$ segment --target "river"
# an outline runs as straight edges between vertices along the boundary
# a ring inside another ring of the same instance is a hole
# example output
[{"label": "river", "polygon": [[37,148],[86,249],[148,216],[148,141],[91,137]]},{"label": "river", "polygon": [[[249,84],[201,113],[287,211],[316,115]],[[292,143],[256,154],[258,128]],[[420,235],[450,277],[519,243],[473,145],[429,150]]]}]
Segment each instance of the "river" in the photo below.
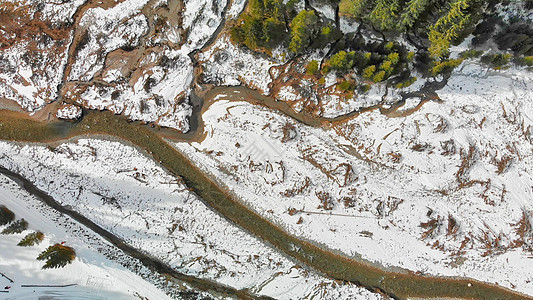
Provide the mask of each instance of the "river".
[{"label": "river", "polygon": [[289,234],[283,229],[263,218],[246,206],[237,198],[218,185],[183,155],[166,142],[161,135],[146,126],[127,122],[123,117],[107,112],[89,111],[82,121],[74,124],[69,123],[68,130],[58,131],[58,126],[23,118],[18,114],[0,111],[0,139],[24,142],[59,143],[69,137],[103,134],[112,136],[135,145],[158,161],[170,172],[183,178],[185,182],[205,203],[227,219],[245,229],[251,234],[258,237],[284,254],[335,279],[353,282],[372,290],[378,290],[392,297],[398,298],[417,297],[446,297],[488,299],[527,299],[527,296],[502,287],[469,279],[432,277],[418,275],[408,272],[394,272],[355,258],[340,254],[330,249],[325,245],[318,245],[298,238]]}]

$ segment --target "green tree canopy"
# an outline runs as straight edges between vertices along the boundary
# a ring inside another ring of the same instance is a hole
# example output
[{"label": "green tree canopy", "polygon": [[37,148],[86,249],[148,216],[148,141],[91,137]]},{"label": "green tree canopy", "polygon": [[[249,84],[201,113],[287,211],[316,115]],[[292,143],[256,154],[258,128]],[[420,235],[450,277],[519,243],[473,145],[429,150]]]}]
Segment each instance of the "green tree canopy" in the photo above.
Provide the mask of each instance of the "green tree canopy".
[{"label": "green tree canopy", "polygon": [[311,43],[310,38],[315,30],[315,26],[317,25],[318,19],[314,11],[310,10],[303,10],[292,20],[291,25],[291,38],[289,46],[289,50],[294,53],[300,53]]}]

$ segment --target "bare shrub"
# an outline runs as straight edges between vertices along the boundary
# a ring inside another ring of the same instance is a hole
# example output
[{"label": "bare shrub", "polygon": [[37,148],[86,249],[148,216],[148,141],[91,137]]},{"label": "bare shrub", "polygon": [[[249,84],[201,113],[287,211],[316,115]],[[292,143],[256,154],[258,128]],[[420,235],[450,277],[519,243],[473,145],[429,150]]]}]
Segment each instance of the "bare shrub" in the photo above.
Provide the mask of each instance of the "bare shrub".
[{"label": "bare shrub", "polygon": [[429,221],[425,222],[421,222],[420,225],[421,228],[425,229],[425,230],[422,235],[422,239],[427,239],[425,238],[433,237],[436,233],[442,222],[442,218],[438,215],[437,218],[431,218]]},{"label": "bare shrub", "polygon": [[458,231],[459,227],[456,220],[455,219],[450,213],[448,216],[448,221],[447,234],[445,235],[449,236],[453,236],[455,237]]},{"label": "bare shrub", "polygon": [[447,156],[450,155],[454,155],[456,152],[455,143],[453,139],[449,139],[451,140],[448,140],[440,142],[441,147],[443,151],[442,150],[441,155]]},{"label": "bare shrub", "polygon": [[319,192],[315,192],[315,193],[317,197],[320,200],[321,204],[316,208],[321,209],[328,210],[332,210],[334,206],[334,202],[331,196],[328,192],[320,191]]},{"label": "bare shrub", "polygon": [[500,175],[506,171],[512,163],[513,159],[512,157],[508,155],[504,155],[499,159],[495,157],[492,159],[491,163],[493,163],[497,168],[497,169],[496,173]]},{"label": "bare shrub", "polygon": [[290,122],[286,122],[282,127],[281,129],[282,129],[283,136],[281,140],[282,143],[284,143],[292,140],[297,136],[296,127],[292,124]]}]

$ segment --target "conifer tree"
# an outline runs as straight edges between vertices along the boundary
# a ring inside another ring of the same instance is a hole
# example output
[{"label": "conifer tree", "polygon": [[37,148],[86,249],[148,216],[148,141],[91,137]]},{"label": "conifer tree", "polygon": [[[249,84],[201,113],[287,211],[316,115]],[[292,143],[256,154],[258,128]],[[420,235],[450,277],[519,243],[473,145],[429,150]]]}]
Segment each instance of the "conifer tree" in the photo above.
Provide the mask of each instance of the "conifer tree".
[{"label": "conifer tree", "polygon": [[339,4],[339,10],[341,14],[354,18],[364,18],[366,14],[373,4],[371,0],[341,0]]},{"label": "conifer tree", "polygon": [[289,49],[291,52],[298,53],[302,52],[310,43],[310,38],[313,32],[318,21],[318,19],[314,11],[310,10],[303,10],[292,20],[291,25],[291,40],[289,45]]},{"label": "conifer tree", "polygon": [[398,25],[397,20],[400,9],[400,0],[377,0],[375,6],[370,15],[370,19],[373,24],[378,28],[382,30],[392,30],[396,29]]},{"label": "conifer tree", "polygon": [[430,3],[430,0],[410,0],[406,5],[400,19],[400,25],[404,28],[411,28],[427,8]]},{"label": "conifer tree", "polygon": [[471,15],[466,12],[473,0],[455,0],[450,3],[448,12],[438,19],[435,24],[431,26],[428,36],[430,43],[429,51],[433,57],[441,59],[445,57],[449,54],[449,48],[452,41],[458,37],[471,21]]}]

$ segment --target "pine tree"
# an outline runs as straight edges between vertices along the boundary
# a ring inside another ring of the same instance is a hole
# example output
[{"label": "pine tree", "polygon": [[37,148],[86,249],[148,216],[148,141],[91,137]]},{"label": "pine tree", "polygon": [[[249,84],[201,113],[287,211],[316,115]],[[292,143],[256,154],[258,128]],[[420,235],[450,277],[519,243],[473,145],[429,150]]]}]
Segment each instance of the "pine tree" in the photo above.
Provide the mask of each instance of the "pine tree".
[{"label": "pine tree", "polygon": [[398,14],[400,10],[400,4],[399,0],[377,0],[375,6],[370,15],[370,19],[373,24],[377,27],[382,30],[392,30],[396,29],[398,24],[397,22]]},{"label": "pine tree", "polygon": [[310,43],[310,38],[314,30],[314,26],[318,23],[318,19],[313,10],[303,10],[292,20],[291,25],[291,40],[289,45],[289,49],[291,52],[298,53],[302,52]]},{"label": "pine tree", "polygon": [[385,71],[381,71],[377,73],[376,73],[373,78],[373,81],[377,83],[378,82],[380,82],[384,80],[386,76],[386,72]]},{"label": "pine tree", "polygon": [[471,20],[471,15],[465,11],[470,7],[471,0],[456,0],[451,3],[450,4],[448,12],[436,21],[436,23],[430,27],[430,31],[428,37],[431,45],[428,49],[433,57],[441,59],[445,57],[449,54],[449,48],[453,40],[458,38],[460,34],[467,26]]},{"label": "pine tree", "polygon": [[5,228],[2,230],[1,234],[12,234],[21,233],[28,228],[28,222],[23,218],[13,222]]},{"label": "pine tree", "polygon": [[39,232],[33,232],[26,235],[17,245],[20,246],[31,246],[40,244],[44,238],[44,234],[43,233],[38,231]]},{"label": "pine tree", "polygon": [[375,65],[371,65],[363,70],[363,75],[362,73],[363,78],[367,79],[371,79],[373,76],[376,69],[376,67]]},{"label": "pine tree", "polygon": [[315,75],[317,73],[319,66],[319,65],[317,60],[311,60],[308,64],[306,69],[306,73],[309,75]]},{"label": "pine tree", "polygon": [[338,70],[345,71],[353,67],[354,63],[355,51],[350,51],[352,52],[348,53],[345,51],[339,51],[339,52],[332,56],[330,60],[329,59],[329,64],[334,68]]},{"label": "pine tree", "polygon": [[396,65],[399,61],[400,57],[399,58],[399,53],[393,52],[394,53],[390,53],[387,57],[387,60],[391,61],[392,65]]},{"label": "pine tree", "polygon": [[354,18],[364,18],[368,11],[371,7],[373,1],[367,0],[341,0],[339,4],[339,12],[343,15]]},{"label": "pine tree", "polygon": [[46,260],[45,265],[41,268],[44,269],[57,268],[64,267],[68,264],[72,263],[76,256],[76,254],[73,248],[64,245],[58,244],[53,245],[49,247],[38,255],[37,260]]},{"label": "pine tree", "polygon": [[406,5],[404,11],[401,15],[400,22],[401,26],[405,28],[411,28],[419,18],[426,9],[427,9],[430,2],[429,0],[410,0]]},{"label": "pine tree", "polygon": [[0,225],[4,225],[8,224],[14,220],[15,218],[15,214],[5,206],[4,205],[0,205]]}]

